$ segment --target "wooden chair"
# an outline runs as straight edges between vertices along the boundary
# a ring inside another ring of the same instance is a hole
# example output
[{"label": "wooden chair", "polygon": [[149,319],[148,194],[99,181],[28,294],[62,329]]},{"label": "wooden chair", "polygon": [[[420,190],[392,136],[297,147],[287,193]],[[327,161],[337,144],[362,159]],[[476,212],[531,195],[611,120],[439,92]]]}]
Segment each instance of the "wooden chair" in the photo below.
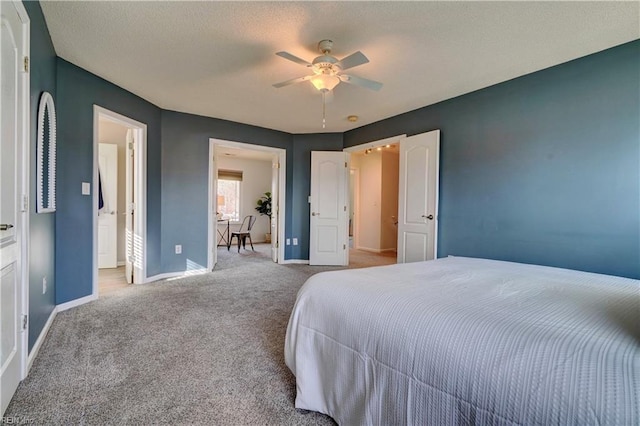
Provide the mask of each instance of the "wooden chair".
[{"label": "wooden chair", "polygon": [[252,242],[250,232],[252,228],[256,221],[257,217],[249,215],[244,218],[240,228],[238,231],[232,231],[229,237],[227,247],[229,251],[233,237],[237,237],[238,252],[240,251],[240,247],[242,242],[242,247],[246,249],[246,239],[248,238],[250,242],[252,251],[255,251]]}]

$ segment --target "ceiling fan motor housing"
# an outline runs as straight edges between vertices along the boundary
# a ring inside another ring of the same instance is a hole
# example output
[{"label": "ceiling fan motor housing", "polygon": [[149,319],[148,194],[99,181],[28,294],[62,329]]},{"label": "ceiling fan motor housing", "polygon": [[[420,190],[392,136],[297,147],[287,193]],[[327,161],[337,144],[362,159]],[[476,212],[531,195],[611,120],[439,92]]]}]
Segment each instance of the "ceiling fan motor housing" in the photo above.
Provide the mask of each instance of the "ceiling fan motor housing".
[{"label": "ceiling fan motor housing", "polygon": [[341,71],[340,65],[337,65],[338,60],[334,57],[329,55],[322,55],[315,58],[312,62],[312,67],[313,71],[317,74],[325,74],[334,75]]},{"label": "ceiling fan motor housing", "polygon": [[323,39],[325,40],[321,40],[318,44],[318,50],[325,55],[331,52],[333,44],[333,40]]}]

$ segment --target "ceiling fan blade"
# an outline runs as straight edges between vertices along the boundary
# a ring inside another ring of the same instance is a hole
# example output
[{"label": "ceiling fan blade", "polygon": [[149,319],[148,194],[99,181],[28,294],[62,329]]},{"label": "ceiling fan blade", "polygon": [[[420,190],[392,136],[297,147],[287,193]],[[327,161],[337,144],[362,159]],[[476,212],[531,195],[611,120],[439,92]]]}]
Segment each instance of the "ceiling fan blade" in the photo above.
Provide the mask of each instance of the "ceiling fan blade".
[{"label": "ceiling fan blade", "polygon": [[346,70],[369,62],[368,58],[362,53],[362,52],[358,51],[344,58],[336,64],[343,70]]},{"label": "ceiling fan blade", "polygon": [[276,55],[297,63],[308,67],[312,66],[312,64],[305,60],[284,51],[280,51],[282,52],[277,52]]},{"label": "ceiling fan blade", "polygon": [[382,88],[383,84],[375,81],[360,77],[352,76],[354,75],[339,74],[338,76],[342,82],[356,85],[367,88],[373,90],[378,91]]},{"label": "ceiling fan blade", "polygon": [[312,78],[313,76],[311,75],[310,75],[302,77],[296,78],[279,83],[275,84],[273,84],[273,87],[278,88],[284,87],[285,86],[302,82],[306,81]]}]

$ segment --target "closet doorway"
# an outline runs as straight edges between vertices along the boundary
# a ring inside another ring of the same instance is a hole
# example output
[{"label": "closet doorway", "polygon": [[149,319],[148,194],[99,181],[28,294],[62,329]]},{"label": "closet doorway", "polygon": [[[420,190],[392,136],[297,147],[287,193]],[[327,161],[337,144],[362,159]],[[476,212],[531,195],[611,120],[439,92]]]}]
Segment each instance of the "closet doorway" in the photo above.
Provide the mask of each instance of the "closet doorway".
[{"label": "closet doorway", "polygon": [[95,105],[94,110],[94,183],[93,187],[94,209],[94,279],[93,292],[94,296],[102,296],[133,283],[142,283],[145,279],[144,241],[146,217],[145,155],[146,139],[146,125]]},{"label": "closet doorway", "polygon": [[369,145],[347,150],[350,154],[349,193],[349,265],[359,267],[376,266],[396,263],[397,255],[397,231],[399,163],[399,148],[397,140],[384,140],[375,145]]}]

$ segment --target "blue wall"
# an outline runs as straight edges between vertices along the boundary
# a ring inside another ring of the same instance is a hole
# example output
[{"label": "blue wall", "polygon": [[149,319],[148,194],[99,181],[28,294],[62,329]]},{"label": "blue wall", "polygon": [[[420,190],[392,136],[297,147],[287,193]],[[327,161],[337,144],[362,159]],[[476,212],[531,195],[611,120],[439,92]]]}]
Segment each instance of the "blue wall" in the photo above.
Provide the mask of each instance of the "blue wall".
[{"label": "blue wall", "polygon": [[640,275],[640,40],[624,45],[347,132],[344,137],[346,147],[405,133],[410,135],[441,128],[441,165],[438,254],[480,257],[555,266],[636,278]]},{"label": "blue wall", "polygon": [[[294,168],[291,152],[291,134],[229,121],[169,111],[162,111],[162,223],[161,230],[162,251],[162,272],[174,272],[207,267],[208,206],[209,139],[213,138],[225,140],[287,149],[287,180],[290,181]],[[182,254],[176,255],[173,248],[177,244],[182,244]],[[288,212],[285,218],[288,229],[292,212]]]},{"label": "blue wall", "polygon": [[147,125],[147,274],[152,275],[161,272],[160,254],[161,208],[160,128],[161,110],[150,103],[58,57],[57,64],[57,111],[58,115],[57,198],[58,207],[56,215],[56,304],[62,303],[92,294],[93,242],[92,224],[93,212],[93,196],[81,196],[81,182],[93,182],[93,104],[97,105],[131,118]]},{"label": "blue wall", "polygon": [[[30,156],[31,160],[29,197],[30,201],[29,211],[30,233],[29,294],[29,352],[33,346],[55,306],[55,213],[41,214],[36,214],[36,194],[37,122],[39,101],[42,92],[46,91],[52,94],[55,103],[57,102],[56,89],[56,56],[39,3],[28,1],[24,5],[30,19],[30,112],[31,116],[30,135]],[[47,293],[42,294],[42,281],[45,277],[47,281]]]}]

